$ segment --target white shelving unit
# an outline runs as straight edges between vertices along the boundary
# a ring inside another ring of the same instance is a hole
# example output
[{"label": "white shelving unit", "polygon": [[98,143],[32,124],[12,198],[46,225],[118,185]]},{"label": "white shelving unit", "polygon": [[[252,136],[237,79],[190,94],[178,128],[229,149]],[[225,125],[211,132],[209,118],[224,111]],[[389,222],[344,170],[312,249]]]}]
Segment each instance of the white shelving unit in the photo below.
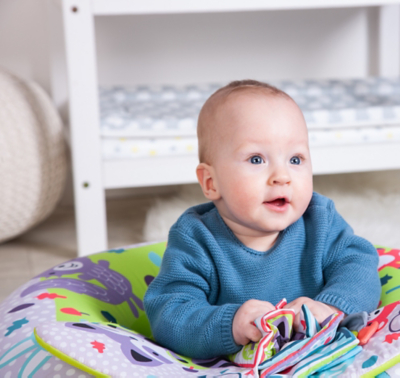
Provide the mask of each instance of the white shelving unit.
[{"label": "white shelving unit", "polygon": [[[67,71],[68,75],[69,109],[76,217],[79,256],[107,249],[107,239],[105,197],[105,189],[190,183],[196,181],[195,170],[197,160],[196,156],[180,157],[165,157],[161,159],[147,158],[136,160],[102,160],[100,144],[97,64],[96,59],[94,17],[104,17],[112,15],[161,14],[209,12],[236,12],[298,9],[379,6],[379,68],[381,76],[399,76],[400,64],[400,0],[278,0],[149,0],[144,1],[130,0],[50,0],[51,16],[62,16],[65,42]],[[400,160],[397,155],[400,150],[400,143],[376,143],[367,145],[322,147],[313,149],[312,154],[315,174],[394,169],[400,169]],[[330,159],[334,150],[336,159]],[[57,100],[57,87],[53,95]]]}]

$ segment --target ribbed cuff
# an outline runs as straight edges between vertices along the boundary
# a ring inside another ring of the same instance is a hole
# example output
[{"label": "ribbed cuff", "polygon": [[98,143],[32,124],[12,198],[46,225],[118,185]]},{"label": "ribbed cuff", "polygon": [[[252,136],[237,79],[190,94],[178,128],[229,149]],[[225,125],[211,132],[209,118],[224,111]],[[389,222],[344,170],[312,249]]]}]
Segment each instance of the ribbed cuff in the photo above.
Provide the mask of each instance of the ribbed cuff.
[{"label": "ribbed cuff", "polygon": [[358,312],[356,308],[352,305],[343,300],[343,299],[331,294],[325,294],[323,293],[318,295],[313,299],[315,300],[335,307],[346,314],[347,315],[353,313]]},{"label": "ribbed cuff", "polygon": [[240,307],[240,304],[228,304],[223,306],[226,307],[222,317],[221,328],[221,337],[222,343],[226,352],[226,354],[230,354],[238,352],[242,346],[236,344],[233,337],[232,329],[233,319],[237,311]]}]

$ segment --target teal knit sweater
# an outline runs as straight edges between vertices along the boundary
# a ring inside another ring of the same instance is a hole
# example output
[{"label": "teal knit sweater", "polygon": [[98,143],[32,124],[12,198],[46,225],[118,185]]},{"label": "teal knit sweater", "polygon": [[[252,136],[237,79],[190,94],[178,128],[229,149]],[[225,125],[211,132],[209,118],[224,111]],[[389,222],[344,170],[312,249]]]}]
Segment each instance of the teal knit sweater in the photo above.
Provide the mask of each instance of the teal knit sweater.
[{"label": "teal knit sweater", "polygon": [[363,311],[371,312],[377,307],[381,288],[377,271],[378,257],[376,250],[368,241],[354,235],[352,229],[337,212],[332,201],[321,195],[314,193],[307,210],[299,220],[280,233],[273,247],[264,253],[248,248],[239,241],[225,223],[212,203],[204,204],[190,208],[182,215],[170,230],[168,243],[159,274],[150,285],[144,299],[144,304],[154,337],[158,343],[178,353],[195,358],[209,358],[236,352],[242,348],[234,342],[232,331],[233,318],[240,305],[250,299],[264,300],[275,304],[285,297],[289,302],[301,296],[306,296],[333,306],[348,314]]}]

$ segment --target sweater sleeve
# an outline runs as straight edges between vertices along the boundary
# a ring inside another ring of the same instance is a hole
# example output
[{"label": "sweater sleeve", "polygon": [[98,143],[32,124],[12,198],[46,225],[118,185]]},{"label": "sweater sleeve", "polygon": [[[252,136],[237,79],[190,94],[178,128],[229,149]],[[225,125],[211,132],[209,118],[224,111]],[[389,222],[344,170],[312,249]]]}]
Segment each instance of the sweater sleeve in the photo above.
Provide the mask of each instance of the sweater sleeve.
[{"label": "sweater sleeve", "polygon": [[329,233],[323,270],[325,284],[323,290],[313,299],[333,306],[348,314],[364,311],[371,312],[376,309],[380,298],[381,288],[379,276],[377,271],[379,259],[377,252],[373,245],[366,240],[355,235],[352,229],[338,213],[335,209],[332,201],[330,207],[331,215],[329,223]]},{"label": "sweater sleeve", "polygon": [[210,296],[213,296],[212,289],[213,285],[217,285],[215,274],[212,269],[212,264],[204,248],[191,237],[172,228],[169,235],[168,245],[164,255],[160,271],[157,277],[152,281],[145,295],[144,304],[154,338],[159,344],[180,354],[193,358],[206,359],[237,352],[241,348],[234,341],[232,333],[232,324],[234,315],[240,306],[236,304],[213,305],[209,303]]}]

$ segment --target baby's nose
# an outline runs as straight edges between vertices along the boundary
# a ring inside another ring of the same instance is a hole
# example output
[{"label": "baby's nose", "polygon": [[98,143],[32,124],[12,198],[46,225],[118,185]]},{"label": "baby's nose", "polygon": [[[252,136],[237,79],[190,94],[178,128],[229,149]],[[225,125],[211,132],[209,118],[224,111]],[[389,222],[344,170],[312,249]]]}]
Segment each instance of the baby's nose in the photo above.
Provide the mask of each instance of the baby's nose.
[{"label": "baby's nose", "polygon": [[291,179],[289,174],[286,169],[282,168],[280,168],[275,170],[273,174],[269,177],[268,183],[271,185],[285,185],[290,183]]}]

